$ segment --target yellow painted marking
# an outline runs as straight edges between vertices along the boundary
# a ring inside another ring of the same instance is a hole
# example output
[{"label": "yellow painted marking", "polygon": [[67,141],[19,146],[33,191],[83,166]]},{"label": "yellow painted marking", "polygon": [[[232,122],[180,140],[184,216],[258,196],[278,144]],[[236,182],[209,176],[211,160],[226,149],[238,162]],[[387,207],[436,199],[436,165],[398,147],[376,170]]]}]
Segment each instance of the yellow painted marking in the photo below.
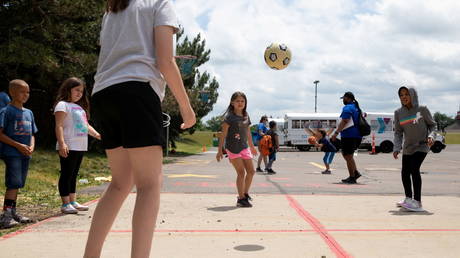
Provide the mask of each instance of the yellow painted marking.
[{"label": "yellow painted marking", "polygon": [[327,168],[323,165],[321,165],[317,163],[313,162],[309,162],[309,164],[310,164],[317,167],[321,169],[325,169]]},{"label": "yellow painted marking", "polygon": [[181,165],[185,165],[202,164],[208,164],[212,161],[210,160],[178,160],[180,161],[176,161],[175,164]]},{"label": "yellow painted marking", "polygon": [[206,178],[217,178],[217,176],[215,175],[207,175],[191,174],[164,174],[169,178],[180,178],[189,177]]}]

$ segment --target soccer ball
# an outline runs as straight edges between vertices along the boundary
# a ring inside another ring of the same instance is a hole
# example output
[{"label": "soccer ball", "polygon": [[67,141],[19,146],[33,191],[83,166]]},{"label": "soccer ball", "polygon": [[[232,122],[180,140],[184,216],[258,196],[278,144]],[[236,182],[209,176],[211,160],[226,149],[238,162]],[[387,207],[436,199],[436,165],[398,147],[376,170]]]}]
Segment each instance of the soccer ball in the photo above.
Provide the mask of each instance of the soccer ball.
[{"label": "soccer ball", "polygon": [[267,65],[271,68],[277,70],[281,70],[286,68],[289,64],[291,60],[291,52],[289,48],[284,44],[275,43],[271,43],[266,49],[264,54],[264,58]]}]

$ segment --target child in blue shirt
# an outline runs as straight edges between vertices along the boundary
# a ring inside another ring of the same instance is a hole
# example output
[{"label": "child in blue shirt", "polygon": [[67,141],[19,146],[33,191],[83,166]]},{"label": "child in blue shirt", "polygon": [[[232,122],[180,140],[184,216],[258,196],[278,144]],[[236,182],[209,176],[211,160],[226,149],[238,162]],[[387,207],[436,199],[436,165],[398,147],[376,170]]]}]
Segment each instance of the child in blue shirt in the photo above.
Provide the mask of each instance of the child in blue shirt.
[{"label": "child in blue shirt", "polygon": [[20,223],[27,223],[34,222],[30,219],[21,215],[16,212],[16,203],[18,190],[24,187],[28,171],[30,158],[34,150],[35,144],[34,135],[37,131],[32,111],[23,107],[23,104],[26,103],[29,97],[29,86],[24,80],[12,80],[9,84],[9,91],[13,101],[0,111],[0,140],[3,144],[0,153],[5,163],[5,179],[6,191],[4,199],[3,213],[0,218],[0,228],[9,228],[17,225]]},{"label": "child in blue shirt", "polygon": [[330,141],[328,137],[334,129],[335,128],[332,128],[327,131],[323,129],[318,129],[318,131],[314,131],[309,128],[308,124],[306,124],[305,129],[306,132],[309,133],[315,137],[316,139],[315,147],[317,147],[321,149],[321,151],[325,152],[323,159],[324,164],[326,169],[321,173],[324,174],[331,174],[330,168],[330,164],[332,163],[334,156],[337,151],[337,149]]}]

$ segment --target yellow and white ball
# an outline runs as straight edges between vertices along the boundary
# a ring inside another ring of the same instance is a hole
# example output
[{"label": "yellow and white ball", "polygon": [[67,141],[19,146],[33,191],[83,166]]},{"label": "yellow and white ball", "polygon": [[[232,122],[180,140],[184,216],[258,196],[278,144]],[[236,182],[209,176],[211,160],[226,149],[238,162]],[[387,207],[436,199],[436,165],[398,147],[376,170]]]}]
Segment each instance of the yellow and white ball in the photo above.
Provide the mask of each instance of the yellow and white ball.
[{"label": "yellow and white ball", "polygon": [[291,61],[291,51],[285,44],[273,43],[266,48],[264,55],[264,58],[267,65],[271,68],[276,70],[280,70],[284,69],[288,66]]}]

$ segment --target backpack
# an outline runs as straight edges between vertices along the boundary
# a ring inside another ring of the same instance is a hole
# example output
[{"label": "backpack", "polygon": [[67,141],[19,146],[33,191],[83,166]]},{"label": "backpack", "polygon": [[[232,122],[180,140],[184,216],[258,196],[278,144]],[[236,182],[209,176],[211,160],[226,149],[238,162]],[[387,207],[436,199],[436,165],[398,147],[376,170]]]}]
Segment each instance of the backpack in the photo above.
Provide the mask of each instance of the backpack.
[{"label": "backpack", "polygon": [[266,156],[270,154],[270,151],[273,147],[272,138],[270,135],[264,134],[266,135],[263,135],[259,142],[259,144],[262,155]]},{"label": "backpack", "polygon": [[361,136],[366,136],[370,135],[371,131],[371,128],[367,121],[362,114],[361,110],[359,113],[359,121],[358,128]]}]

